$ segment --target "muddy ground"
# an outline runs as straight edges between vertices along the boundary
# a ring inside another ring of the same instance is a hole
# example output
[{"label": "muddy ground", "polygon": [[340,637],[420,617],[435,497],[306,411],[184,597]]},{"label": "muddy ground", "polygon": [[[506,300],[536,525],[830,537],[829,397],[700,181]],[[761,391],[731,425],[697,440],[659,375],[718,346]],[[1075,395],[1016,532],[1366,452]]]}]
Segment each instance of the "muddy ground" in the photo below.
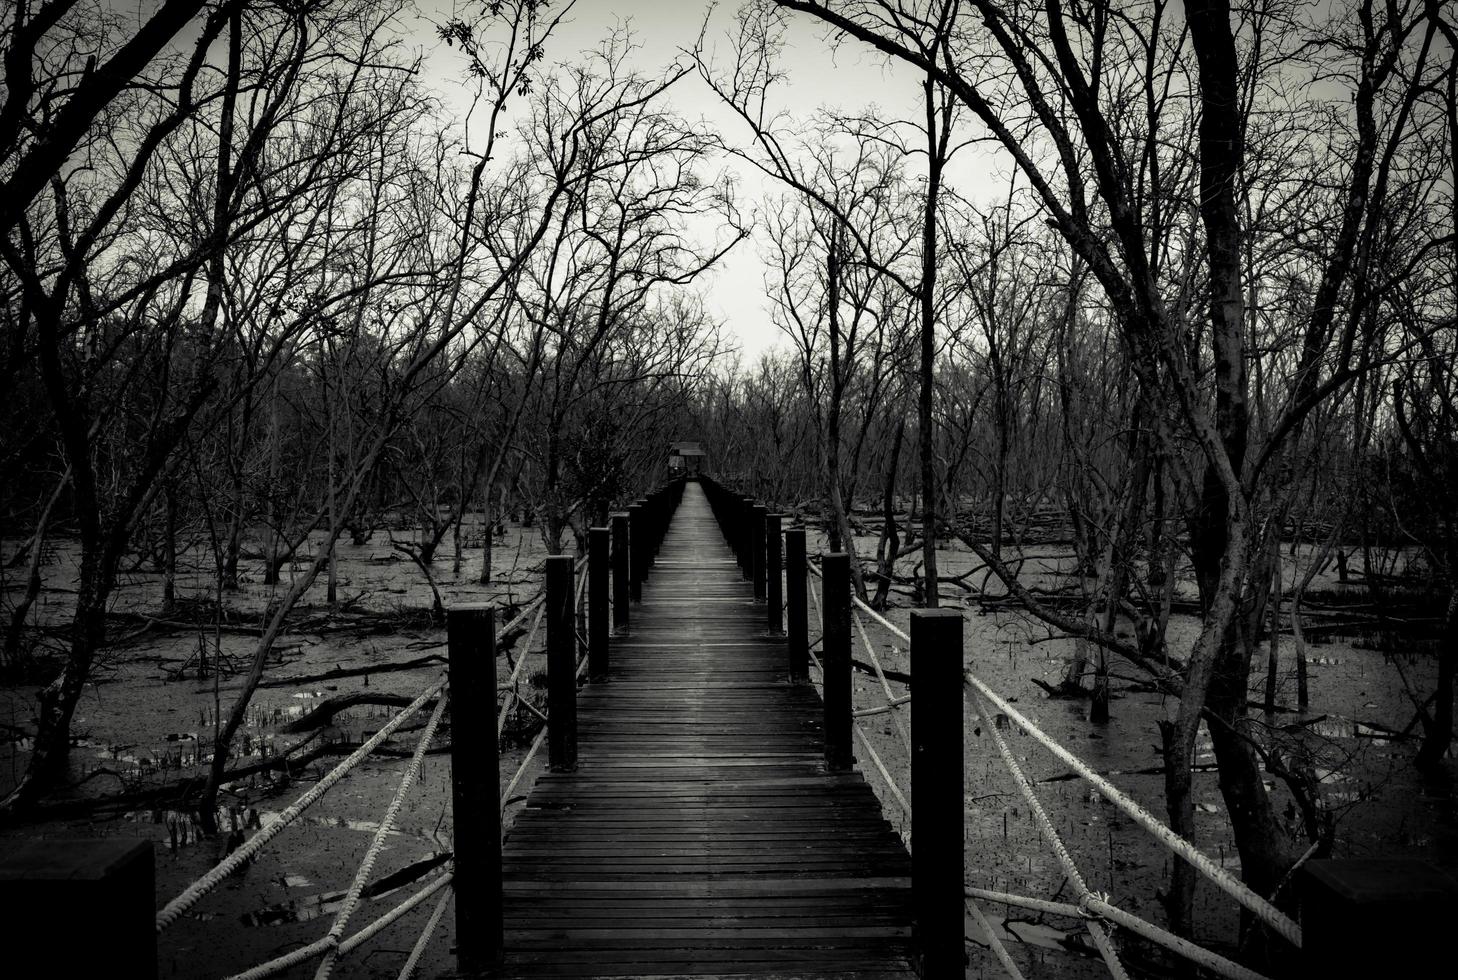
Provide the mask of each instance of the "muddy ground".
[{"label": "muddy ground", "polygon": [[[177,583],[183,609],[168,623],[147,622],[160,605],[160,575],[132,572],[115,598],[117,645],[109,650],[76,715],[72,800],[159,789],[202,771],[218,706],[227,711],[237,680],[211,669],[199,678],[197,651],[245,663],[271,590],[259,583],[261,564],[249,565],[241,590],[224,595],[231,622],[220,638],[211,625],[178,626],[190,614],[209,620],[210,572],[200,561]],[[397,709],[373,704],[350,708],[317,732],[290,734],[286,727],[327,698],[356,693],[414,695],[441,674],[445,632],[428,619],[431,593],[419,571],[379,534],[367,545],[340,547],[340,612],[325,608],[322,581],[312,590],[253,704],[238,750],[246,762],[335,742],[341,752],[372,734]],[[1379,652],[1356,635],[1310,646],[1311,710],[1277,714],[1273,725],[1303,724],[1321,761],[1325,805],[1337,816],[1338,856],[1414,855],[1458,869],[1458,809],[1451,781],[1419,781],[1410,765],[1416,742],[1383,737],[1383,729],[1403,729],[1413,713],[1391,658],[1397,657],[1417,689],[1430,690],[1434,664],[1422,650]],[[224,976],[311,940],[323,932],[398,782],[415,737],[407,731],[333,790],[258,858],[159,938],[163,977]],[[1002,726],[1090,884],[1130,911],[1162,922],[1157,893],[1167,877],[1168,854],[1003,717],[984,718],[969,697],[965,725],[968,884],[1072,902],[1061,871],[1013,789],[986,728]],[[1056,684],[1074,650],[1017,611],[984,612],[976,597],[953,593],[966,609],[968,658],[974,670],[1034,721],[1162,817],[1158,720],[1174,708],[1157,695],[1126,689],[1138,677],[1117,667],[1111,722],[1090,725],[1082,702],[1050,700],[1033,678]],[[340,758],[333,754],[279,775],[244,778],[223,793],[220,839],[201,837],[194,815],[148,804],[38,822],[0,832],[9,837],[139,837],[156,843],[159,903],[182,889],[254,828],[266,824]],[[352,920],[360,926],[436,875],[453,835],[446,757],[432,754],[374,871],[378,886]],[[480,556],[474,548],[457,576],[447,546],[432,568],[445,602],[491,602],[513,609],[538,591],[543,550],[536,529],[512,526],[496,546],[493,586],[475,585]],[[1105,975],[1076,923],[983,907],[1028,972],[1061,978]],[[24,768],[36,687],[16,682],[0,690],[0,792],[7,788]],[[349,976],[395,976],[428,912],[423,908],[389,929],[351,961]],[[1202,847],[1238,874],[1239,866],[1213,771],[1197,774]],[[57,627],[69,616],[73,550],[63,541],[54,548],[38,620]],[[1213,888],[1200,887],[1200,938],[1229,952],[1237,938],[1235,904]],[[865,720],[866,731],[903,791],[909,790],[908,762],[894,721],[884,714]],[[1065,548],[1031,549],[1027,574],[1044,585],[1067,581]],[[908,656],[886,631],[867,621],[868,636],[888,670],[912,670]],[[451,968],[452,916],[446,915],[421,975],[433,976]],[[525,729],[502,753],[502,788],[521,764],[531,732]],[[862,763],[890,818],[909,832],[909,822],[870,764]],[[969,922],[974,943],[969,976],[1002,975]],[[1177,615],[1169,627],[1172,653],[1187,651],[1197,622]],[[876,679],[857,674],[856,705],[864,709],[885,700]],[[1125,951],[1138,973],[1163,975],[1163,965],[1136,942]],[[943,576],[970,568],[971,553],[953,546],[938,554]],[[544,671],[543,635],[535,637],[524,677]],[[1295,705],[1293,670],[1283,661],[1279,703]],[[894,607],[888,617],[905,629],[910,610]],[[372,667],[380,670],[334,679],[323,675]],[[530,786],[530,774],[511,795],[517,802]],[[1290,797],[1273,781],[1279,810]],[[1286,563],[1288,579],[1299,573],[1299,557]],[[1326,575],[1312,587],[1340,591]],[[873,552],[873,538],[857,541],[863,555]],[[385,669],[421,659],[412,670]]]}]

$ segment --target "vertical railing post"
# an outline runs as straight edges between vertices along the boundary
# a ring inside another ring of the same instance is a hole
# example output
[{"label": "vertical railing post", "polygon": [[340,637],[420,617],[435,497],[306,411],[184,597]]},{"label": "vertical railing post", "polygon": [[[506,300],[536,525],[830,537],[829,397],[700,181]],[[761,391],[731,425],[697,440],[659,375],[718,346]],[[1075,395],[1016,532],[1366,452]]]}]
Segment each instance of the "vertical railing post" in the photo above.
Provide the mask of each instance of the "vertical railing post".
[{"label": "vertical railing post", "polygon": [[594,680],[604,680],[609,668],[609,624],[608,603],[610,570],[609,566],[610,530],[605,527],[589,528],[588,557],[588,614],[589,676]]},{"label": "vertical railing post", "polygon": [[569,556],[549,556],[546,560],[546,609],[548,676],[548,723],[549,765],[553,771],[571,771],[576,764],[576,637],[573,620],[574,592],[574,560]]},{"label": "vertical railing post", "polygon": [[647,547],[647,535],[642,505],[636,502],[627,507],[629,534],[629,580],[631,601],[636,602],[641,600],[642,565],[641,554]]},{"label": "vertical railing post", "polygon": [[655,564],[657,547],[661,540],[663,525],[663,499],[660,491],[656,490],[643,499],[648,518],[648,524],[650,544],[644,555],[644,577],[646,578],[647,570]]},{"label": "vertical railing post", "polygon": [[[7,977],[72,977],[118,975],[148,980],[157,976],[157,945],[154,849],[152,841],[117,837],[79,840],[7,838],[0,852],[0,913],[6,926],[5,963]],[[57,931],[64,926],[73,926],[67,933]],[[47,940],[61,935],[62,941]]]},{"label": "vertical railing post", "polygon": [[753,594],[756,599],[766,599],[767,576],[766,565],[767,550],[766,545],[766,527],[767,507],[761,504],[756,504],[751,508],[750,528],[752,559],[752,572]]},{"label": "vertical railing post", "polygon": [[785,531],[786,560],[785,565],[788,641],[787,646],[789,679],[793,682],[808,681],[808,619],[806,577],[806,533],[804,527],[792,527]]},{"label": "vertical railing post", "polygon": [[851,646],[849,557],[845,552],[825,554],[822,559],[822,599],[823,605],[822,642],[825,760],[829,771],[845,771],[853,766],[850,650]]},{"label": "vertical railing post", "polygon": [[1346,859],[1313,859],[1302,867],[1297,881],[1301,913],[1302,940],[1293,975],[1366,977],[1387,976],[1427,977],[1434,974],[1433,966],[1451,955],[1450,930],[1458,913],[1458,881],[1432,863],[1414,858],[1386,857]]},{"label": "vertical railing post", "polygon": [[740,501],[741,522],[739,536],[740,546],[742,557],[741,566],[744,579],[753,582],[754,578],[753,515],[753,498],[748,496],[741,496]]},{"label": "vertical railing post", "polygon": [[503,947],[503,912],[500,781],[497,730],[497,682],[493,606],[466,606],[447,611],[449,692],[451,711],[451,772],[453,804],[456,927],[458,970],[464,975],[474,975],[494,969],[501,962]]},{"label": "vertical railing post", "polygon": [[622,632],[629,626],[631,589],[629,563],[629,519],[626,513],[619,512],[611,515],[612,543],[612,582],[613,626],[616,631]]},{"label": "vertical railing post", "polygon": [[964,879],[963,620],[959,609],[912,610],[910,625],[911,667],[917,678],[916,708],[911,717],[912,838],[916,843],[912,857],[914,936],[922,978],[961,976],[964,962]]},{"label": "vertical railing post", "polygon": [[782,608],[783,604],[781,524],[781,514],[767,514],[765,520],[767,606],[767,630],[773,634],[783,633]]}]

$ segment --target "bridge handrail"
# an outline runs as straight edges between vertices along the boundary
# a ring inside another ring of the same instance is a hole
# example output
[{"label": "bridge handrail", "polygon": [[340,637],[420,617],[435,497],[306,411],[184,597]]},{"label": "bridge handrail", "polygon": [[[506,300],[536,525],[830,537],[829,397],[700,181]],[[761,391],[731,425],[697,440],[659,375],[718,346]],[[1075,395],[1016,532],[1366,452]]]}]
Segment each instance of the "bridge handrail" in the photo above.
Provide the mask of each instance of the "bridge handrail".
[{"label": "bridge handrail", "polygon": [[[912,813],[912,807],[867,735],[857,713],[852,711],[852,730],[869,756],[877,772],[908,819]],[[812,583],[809,588],[818,613],[823,616],[823,609],[820,598]],[[808,655],[815,668],[821,672],[823,681],[824,669],[814,650],[810,648]],[[911,835],[903,823],[902,838],[909,848],[911,844]],[[807,561],[807,565],[816,577],[820,577],[820,570]],[[886,710],[892,710],[889,706]]]},{"label": "bridge handrail", "polygon": [[[1299,948],[1300,944],[1300,927],[1272,904],[1246,886],[1200,850],[1178,835],[1156,817],[1083,762],[1006,701],[969,669],[964,669],[964,679],[978,696],[985,698],[1017,724],[1047,750],[1071,768],[1111,803],[1141,826],[1167,848],[1192,865],[1213,883]],[[870,616],[892,634],[909,644],[910,636],[881,616],[857,596],[852,595],[853,606]]]},{"label": "bridge handrail", "polygon": [[[1013,780],[1072,885],[1080,893],[1078,906],[977,889],[967,889],[968,907],[990,941],[995,956],[1014,979],[1022,977],[1019,971],[973,899],[979,898],[1082,918],[1111,973],[1118,979],[1127,975],[1100,923],[1104,920],[1123,926],[1164,948],[1232,980],[1266,980],[1261,974],[1177,936],[1110,903],[1107,895],[1091,891],[1041,804],[1032,785],[995,724],[988,727]],[[1098,791],[1102,796],[1284,938],[1299,949],[1301,942],[1300,926],[1159,820],[1033,723],[970,670],[964,669],[964,678],[985,716],[985,699]],[[859,618],[864,613],[909,647],[910,636],[852,593],[852,614],[887,698],[883,706],[853,712],[856,733],[897,802],[909,816],[911,808],[861,728],[859,717],[893,710],[911,698],[894,696]],[[821,570],[807,558],[806,567],[814,577],[823,578]],[[809,588],[818,612],[823,609],[812,582]],[[812,651],[811,657],[817,668],[823,669]]]},{"label": "bridge handrail", "polygon": [[[348,938],[343,937],[376,862],[439,729],[447,702],[448,674],[444,673],[394,716],[384,726],[298,798],[275,819],[188,886],[157,913],[154,924],[158,933],[170,926],[280,834],[432,699],[435,707],[348,888],[329,932],[318,940],[237,974],[230,980],[258,980],[321,957],[315,980],[327,980],[335,962],[453,880],[453,865],[429,885]],[[545,590],[520,610],[502,632],[516,627],[535,611],[536,619],[509,680],[498,718],[498,738],[514,697],[521,701],[515,687],[545,609]],[[400,976],[411,976],[438,926],[451,895],[444,895],[426,923]],[[548,730],[544,724],[502,796],[505,801],[527,772]],[[585,577],[580,577],[575,603],[580,608],[584,598]],[[576,665],[579,677],[587,661],[584,655]],[[576,564],[578,572],[587,563],[585,557]]]},{"label": "bridge handrail", "polygon": [[[447,870],[430,883],[338,944],[340,956],[346,956],[445,887],[454,883],[454,870]],[[227,978],[227,980],[259,980],[276,975],[319,956],[329,947],[327,936]]]},{"label": "bridge handrail", "polygon": [[171,925],[253,856],[269,841],[287,827],[340,780],[369,756],[375,749],[430,700],[443,692],[448,680],[443,674],[439,680],[425,689],[377,732],[283,811],[278,818],[264,827],[171,900],[156,916],[156,928],[159,933]]}]

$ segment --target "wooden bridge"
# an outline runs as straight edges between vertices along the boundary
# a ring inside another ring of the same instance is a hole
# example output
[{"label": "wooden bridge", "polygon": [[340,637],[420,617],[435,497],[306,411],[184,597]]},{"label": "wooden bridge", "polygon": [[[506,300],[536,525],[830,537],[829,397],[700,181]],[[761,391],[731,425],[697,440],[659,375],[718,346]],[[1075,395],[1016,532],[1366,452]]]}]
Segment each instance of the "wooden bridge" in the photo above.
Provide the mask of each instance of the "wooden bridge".
[{"label": "wooden bridge", "polygon": [[541,776],[503,845],[505,975],[518,977],[621,976],[909,977],[911,859],[859,772],[829,772],[824,761],[823,705],[811,684],[790,682],[785,638],[767,631],[765,610],[740,572],[698,483],[687,483],[625,633],[613,637],[607,675],[577,696],[577,769]]},{"label": "wooden bridge", "polygon": [[[545,741],[551,762],[503,841],[498,732],[512,701],[494,711],[500,690],[494,611],[489,605],[452,608],[448,622],[448,670],[311,788],[157,911],[150,840],[35,841],[0,860],[0,905],[23,933],[40,929],[58,904],[95,928],[88,944],[18,946],[20,974],[89,975],[122,965],[128,977],[156,975],[155,935],[179,922],[413,716],[429,712],[410,761],[325,935],[233,975],[233,980],[291,976],[316,959],[321,980],[354,951],[429,900],[435,902],[398,976],[412,977],[453,901],[455,977],[682,977],[837,978],[962,976],[968,911],[996,960],[1015,978],[1020,968],[977,903],[987,901],[1079,922],[1114,977],[1128,975],[1108,931],[1114,926],[1229,980],[1261,980],[1261,974],[1122,909],[1089,887],[999,726],[985,726],[1020,796],[1053,850],[1077,903],[970,887],[964,878],[964,690],[985,718],[995,710],[1249,913],[1314,975],[1422,970],[1458,906],[1458,887],[1422,862],[1312,861],[1308,866],[1300,925],[1047,734],[964,665],[963,620],[958,609],[914,610],[906,632],[851,595],[848,554],[824,554],[815,569],[806,561],[804,528],[785,529],[765,507],[702,475],[699,482],[670,481],[589,534],[587,559],[548,557],[544,592],[503,628],[507,633],[534,613],[547,624],[547,722],[508,785],[508,795]],[[454,845],[450,865],[367,925],[348,931],[380,855],[450,705]],[[890,712],[911,698],[891,692],[873,646],[862,634],[870,671],[881,679],[886,702],[856,713],[852,704],[851,625],[862,612],[904,644],[915,667],[917,709],[901,733],[911,758],[910,793],[903,795],[855,717]],[[910,856],[854,766],[851,732],[911,823],[917,851]],[[820,638],[809,643],[808,571],[820,577]],[[819,645],[820,693],[809,682],[808,662]],[[1402,934],[1400,944],[1353,942],[1353,938]],[[586,643],[576,621],[585,593]],[[588,570],[583,591],[573,589],[578,567]],[[593,682],[577,690],[583,665]],[[505,689],[514,692],[523,657]]]}]

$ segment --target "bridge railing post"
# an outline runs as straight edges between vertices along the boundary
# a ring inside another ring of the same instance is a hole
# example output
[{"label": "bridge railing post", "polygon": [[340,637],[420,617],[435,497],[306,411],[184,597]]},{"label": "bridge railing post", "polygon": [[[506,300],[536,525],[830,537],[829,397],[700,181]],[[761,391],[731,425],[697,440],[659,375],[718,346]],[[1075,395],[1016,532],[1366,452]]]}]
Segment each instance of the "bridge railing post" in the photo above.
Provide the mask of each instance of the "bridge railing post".
[{"label": "bridge railing post", "polygon": [[576,767],[576,635],[574,627],[574,562],[571,556],[548,556],[546,560],[546,611],[548,674],[548,723],[549,765],[553,771],[570,771]]},{"label": "bridge railing post", "polygon": [[644,556],[645,578],[647,569],[652,567],[656,562],[656,552],[661,541],[665,525],[664,520],[665,514],[664,497],[661,488],[653,490],[645,499],[648,513],[649,533],[649,546]]},{"label": "bridge railing post", "polygon": [[915,944],[920,976],[930,978],[962,975],[964,961],[964,880],[963,617],[958,609],[912,610],[910,624],[911,665],[916,678],[916,708],[911,717],[912,840],[912,894]]},{"label": "bridge railing post", "polygon": [[490,606],[463,606],[447,611],[449,692],[451,711],[451,773],[453,808],[457,956],[459,973],[473,975],[494,969],[501,963],[503,948],[503,908],[499,755],[496,723],[497,683],[494,608]]},{"label": "bridge railing post", "polygon": [[647,536],[645,520],[641,503],[635,502],[627,506],[627,518],[629,529],[629,540],[628,577],[631,601],[636,602],[641,601],[642,566],[641,555],[647,547]]},{"label": "bridge railing post", "polygon": [[781,514],[767,514],[765,520],[767,611],[767,630],[773,634],[782,634],[784,627],[782,619],[783,591],[782,577],[783,569],[781,533]]},{"label": "bridge railing post", "polygon": [[846,771],[853,766],[850,650],[851,646],[849,555],[838,552],[822,555],[823,608],[822,647],[825,759],[829,771]]},{"label": "bridge railing post", "polygon": [[750,529],[753,594],[756,599],[765,599],[767,594],[767,574],[766,564],[767,550],[766,546],[767,506],[756,503],[751,509],[750,520]]},{"label": "bridge railing post", "polygon": [[629,516],[625,513],[619,512],[611,515],[612,580],[613,628],[620,632],[626,630],[630,624],[631,578],[629,567]]},{"label": "bridge railing post", "polygon": [[753,515],[753,498],[748,496],[741,496],[740,511],[740,528],[738,536],[741,559],[742,577],[746,580],[753,582],[754,578]]},{"label": "bridge railing post", "polygon": [[808,678],[808,620],[806,574],[806,533],[804,527],[790,527],[785,532],[786,559],[785,564],[788,642],[787,646],[789,679],[793,682],[805,682]]},{"label": "bridge railing post", "polygon": [[1302,867],[1298,880],[1301,909],[1302,944],[1295,976],[1432,976],[1433,966],[1451,955],[1451,929],[1458,914],[1458,881],[1427,861],[1409,858],[1313,859]]},{"label": "bridge railing post", "polygon": [[588,557],[588,617],[589,675],[594,681],[605,678],[609,668],[609,621],[608,604],[610,569],[609,565],[610,531],[605,527],[589,528]]},{"label": "bridge railing post", "polygon": [[[149,978],[157,977],[157,933],[154,916],[157,905],[152,841],[114,837],[98,839],[6,840],[0,860],[0,912],[11,940],[5,944],[6,975],[14,977],[70,977],[115,975],[120,964],[126,977]],[[45,937],[56,936],[59,922],[80,923],[84,940],[48,942]]]}]

